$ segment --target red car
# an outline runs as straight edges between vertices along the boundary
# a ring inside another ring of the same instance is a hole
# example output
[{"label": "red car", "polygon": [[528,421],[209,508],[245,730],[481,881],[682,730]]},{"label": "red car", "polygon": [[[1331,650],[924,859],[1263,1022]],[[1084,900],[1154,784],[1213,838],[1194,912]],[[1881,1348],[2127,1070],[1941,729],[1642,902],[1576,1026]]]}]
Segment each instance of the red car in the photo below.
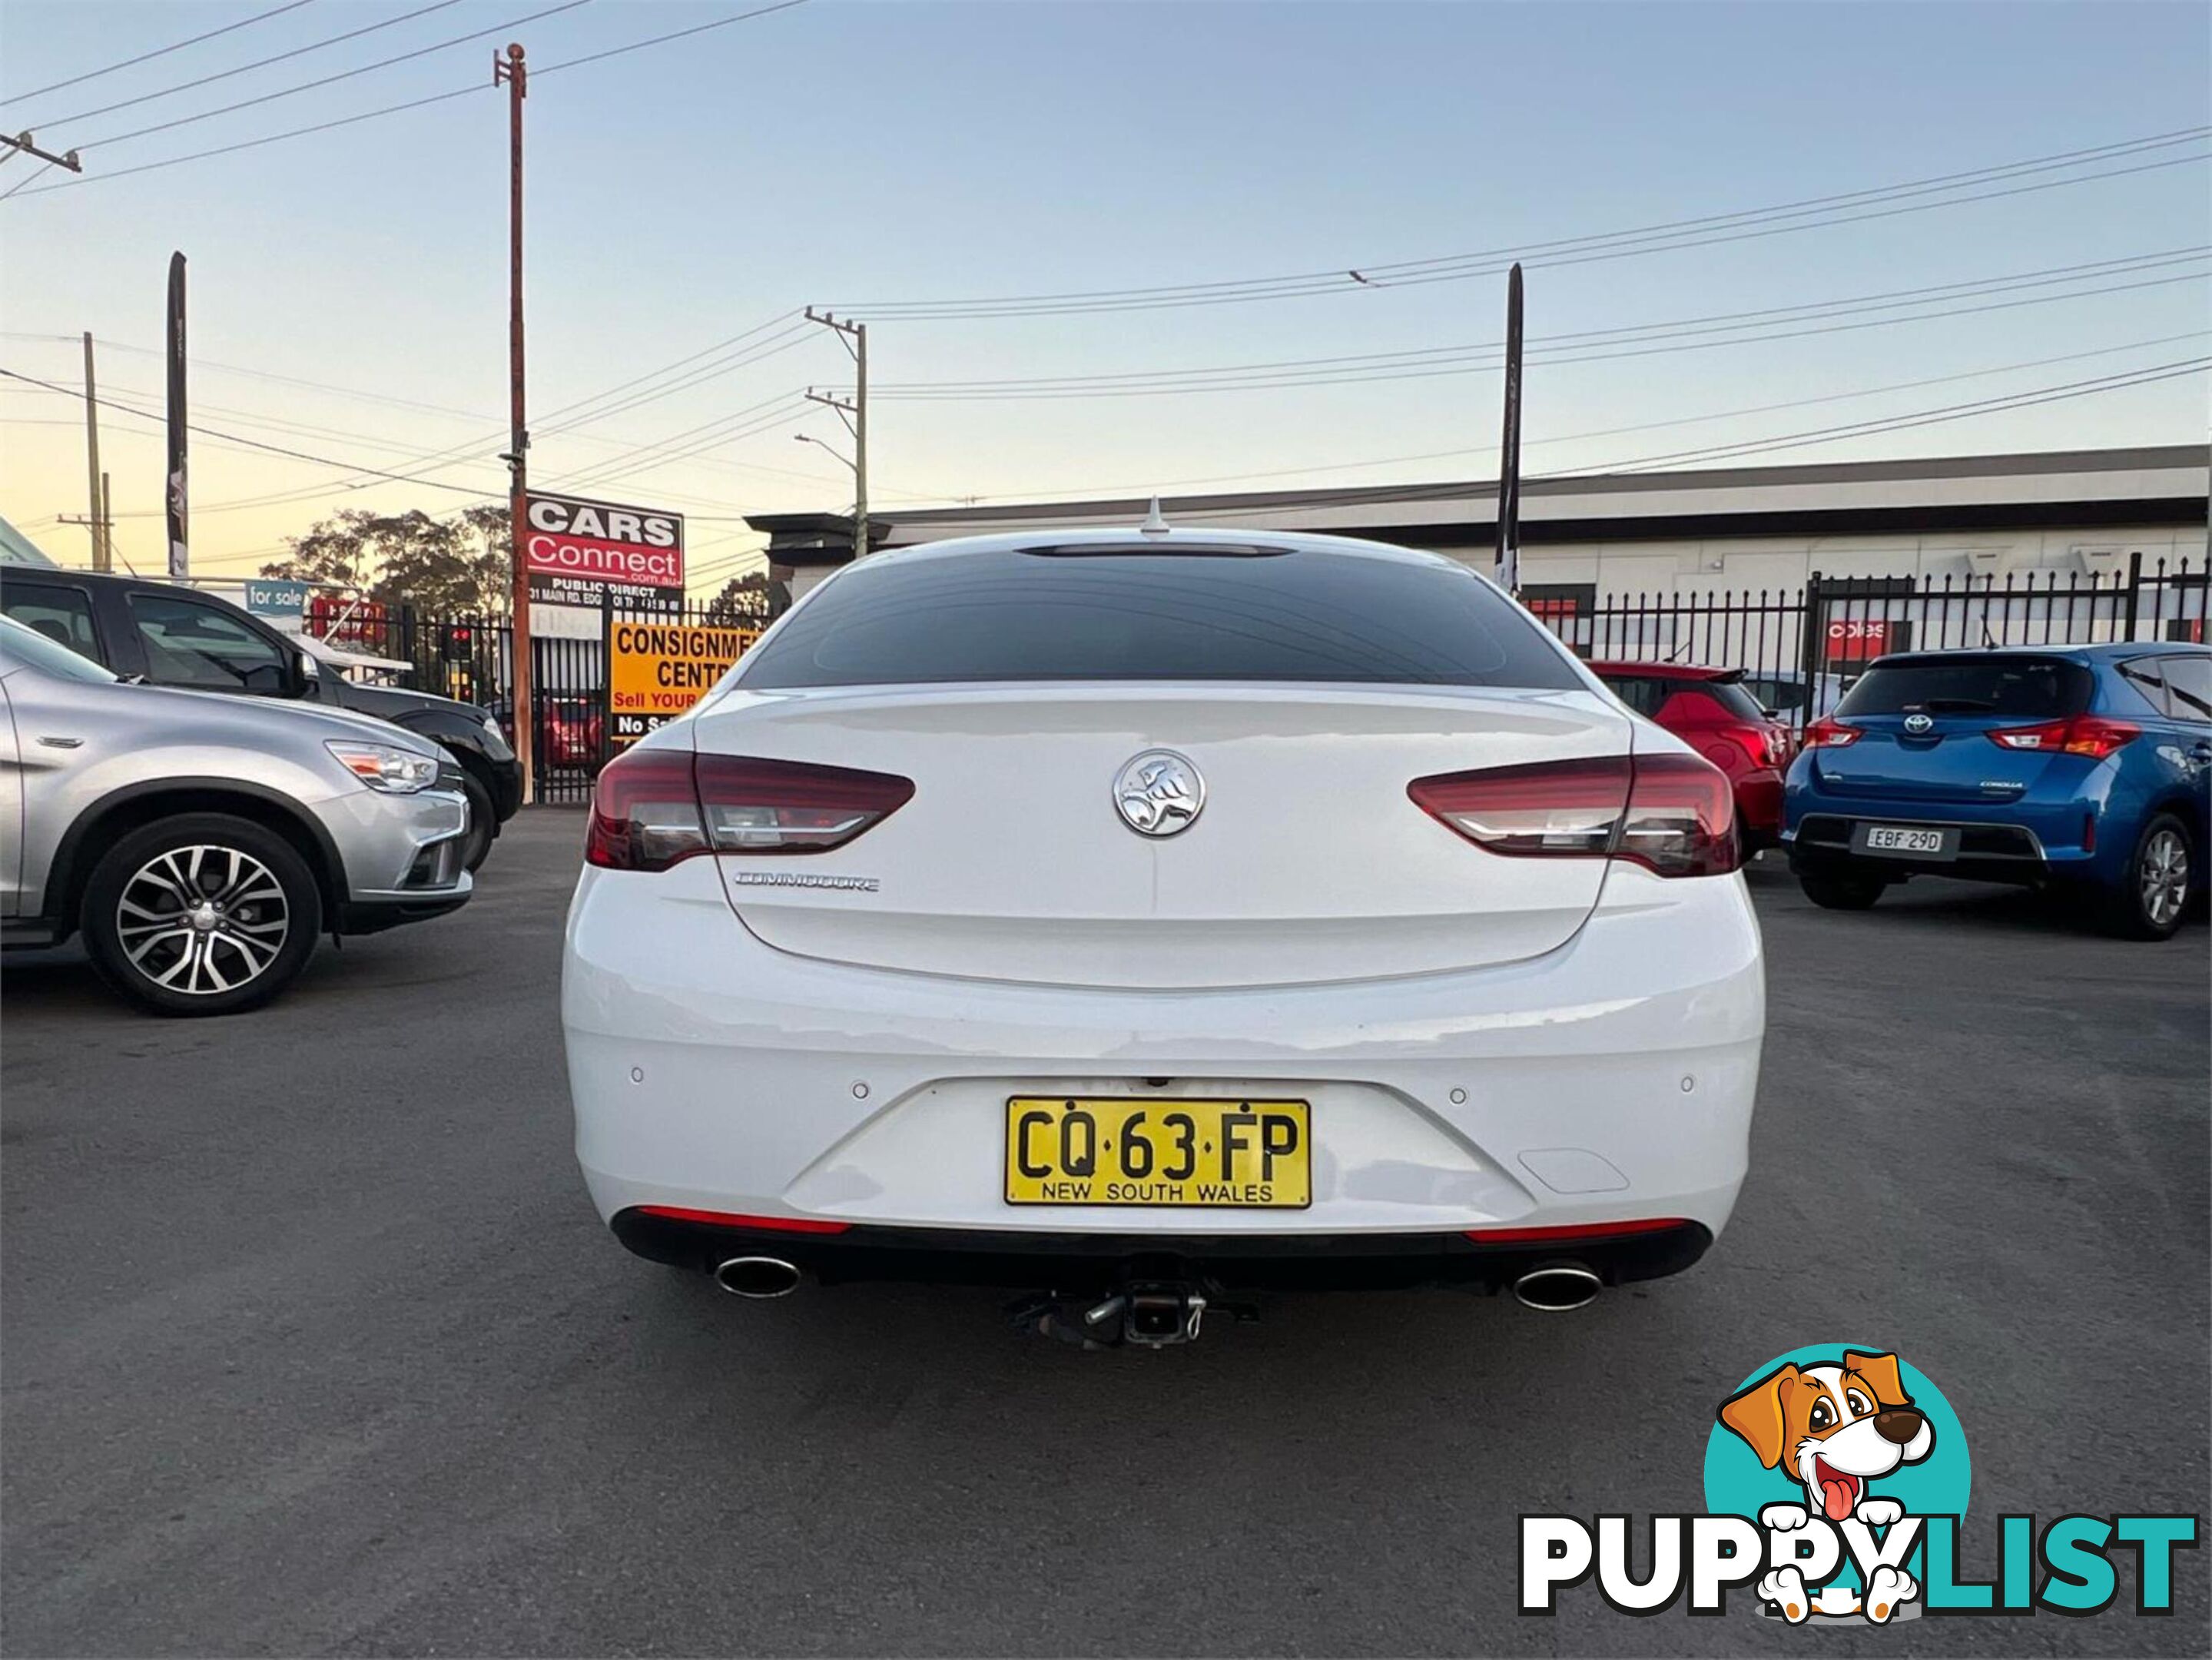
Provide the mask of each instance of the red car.
[{"label": "red car", "polygon": [[1791,757],[1789,729],[1771,718],[1741,684],[1746,671],[1666,663],[1592,662],[1589,666],[1631,708],[1686,741],[1731,779],[1745,853],[1778,844],[1782,819],[1783,773]]}]

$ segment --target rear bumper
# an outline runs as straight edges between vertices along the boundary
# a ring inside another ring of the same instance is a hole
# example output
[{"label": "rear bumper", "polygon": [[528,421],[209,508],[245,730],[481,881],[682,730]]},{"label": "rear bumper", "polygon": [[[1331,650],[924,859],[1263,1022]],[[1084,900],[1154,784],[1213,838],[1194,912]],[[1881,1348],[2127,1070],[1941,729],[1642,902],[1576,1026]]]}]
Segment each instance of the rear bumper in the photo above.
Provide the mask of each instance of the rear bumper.
[{"label": "rear bumper", "polygon": [[[1946,818],[1917,808],[1899,814],[1808,812],[1801,817],[1788,839],[1791,868],[1802,875],[1845,872],[1894,876],[1938,875],[1964,879],[2033,885],[2070,872],[2087,872],[2085,858],[2054,861],[2036,830],[2025,824]],[[1860,824],[1917,825],[1957,830],[1961,851],[1955,860],[1935,860],[1854,853],[1853,833]]]},{"label": "rear bumper", "polygon": [[[562,1004],[580,1165],[603,1218],[651,1205],[921,1232],[929,1250],[950,1234],[984,1233],[1012,1252],[1052,1237],[1113,1240],[1232,1238],[1266,1253],[1349,1237],[1452,1237],[1463,1230],[1683,1219],[1713,1236],[1724,1225],[1743,1177],[1764,1025],[1763,970],[1757,927],[1740,877],[1673,882],[1617,866],[1597,911],[1572,941],[1539,958],[1488,969],[1321,985],[1159,992],[1005,983],[854,967],[776,952],[747,933],[729,908],[711,860],[698,858],[658,873],[586,870],[570,913]],[[1282,1096],[1312,1104],[1311,1205],[1303,1210],[1007,1205],[1003,1192],[1007,1098],[1037,1093],[1077,1096]]]},{"label": "rear bumper", "polygon": [[1741,833],[1747,852],[1777,845],[1780,839],[1784,817],[1784,785],[1781,773],[1771,769],[1742,775],[1734,781],[1733,791]]},{"label": "rear bumper", "polygon": [[1133,1280],[1176,1280],[1206,1283],[1231,1291],[1387,1290],[1451,1285],[1498,1291],[1538,1267],[1570,1262],[1589,1268],[1609,1286],[1662,1277],[1694,1265],[1712,1243],[1712,1231],[1690,1220],[1552,1242],[1488,1243],[1455,1233],[1264,1236],[1048,1233],[858,1225],[838,1234],[795,1233],[660,1216],[631,1207],[611,1218],[611,1230],[627,1249],[650,1260],[704,1271],[736,1256],[757,1256],[787,1261],[821,1284],[887,1281],[983,1286],[1079,1294],[1104,1292]]}]

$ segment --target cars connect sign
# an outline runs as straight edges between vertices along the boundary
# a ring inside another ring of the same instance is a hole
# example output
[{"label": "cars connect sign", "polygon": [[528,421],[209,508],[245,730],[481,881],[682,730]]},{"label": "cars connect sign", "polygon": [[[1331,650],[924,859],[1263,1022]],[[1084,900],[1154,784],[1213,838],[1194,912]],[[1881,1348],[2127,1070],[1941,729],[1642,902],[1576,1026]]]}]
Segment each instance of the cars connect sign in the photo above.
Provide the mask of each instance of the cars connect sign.
[{"label": "cars connect sign", "polygon": [[683,625],[611,621],[608,631],[610,739],[617,750],[693,707],[759,636],[757,629],[709,625]]},{"label": "cars connect sign", "polygon": [[684,520],[680,514],[564,496],[532,493],[526,497],[525,556],[532,601],[669,612],[681,608],[684,592]]}]

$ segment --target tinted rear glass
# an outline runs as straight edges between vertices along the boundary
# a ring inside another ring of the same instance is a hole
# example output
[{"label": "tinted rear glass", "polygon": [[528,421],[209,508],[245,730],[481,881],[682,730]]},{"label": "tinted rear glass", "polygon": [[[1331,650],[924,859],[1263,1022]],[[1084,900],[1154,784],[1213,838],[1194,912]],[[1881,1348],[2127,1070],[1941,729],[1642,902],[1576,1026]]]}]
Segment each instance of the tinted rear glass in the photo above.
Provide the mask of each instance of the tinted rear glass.
[{"label": "tinted rear glass", "polygon": [[1107,680],[1401,683],[1573,689],[1583,684],[1531,621],[1467,570],[1304,550],[1254,554],[1235,556],[1119,550],[1075,558],[1012,550],[856,567],[842,575],[742,661],[738,683],[751,689],[958,682]]},{"label": "tinted rear glass", "polygon": [[1701,684],[1699,689],[1738,719],[1763,724],[1766,719],[1765,709],[1754,696],[1741,683],[1709,681]]},{"label": "tinted rear glass", "polygon": [[2045,719],[2076,714],[2087,708],[2093,678],[2087,668],[2062,660],[1960,654],[1941,659],[1914,660],[1873,667],[1846,695],[1836,710],[1838,718],[1911,712]]}]

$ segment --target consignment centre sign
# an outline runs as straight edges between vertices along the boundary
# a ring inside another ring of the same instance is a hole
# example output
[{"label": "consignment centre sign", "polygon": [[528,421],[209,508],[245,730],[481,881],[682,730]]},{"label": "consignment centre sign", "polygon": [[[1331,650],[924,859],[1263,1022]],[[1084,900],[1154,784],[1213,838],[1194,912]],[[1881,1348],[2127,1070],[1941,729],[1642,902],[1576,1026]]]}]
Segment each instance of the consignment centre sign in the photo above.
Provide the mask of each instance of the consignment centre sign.
[{"label": "consignment centre sign", "polygon": [[757,629],[617,621],[609,624],[607,648],[610,747],[625,747],[668,720],[684,713],[703,696],[759,635]]},{"label": "consignment centre sign", "polygon": [[678,611],[684,595],[684,520],[681,514],[534,492],[526,496],[525,555],[532,601],[600,606],[605,602],[618,611]]}]

